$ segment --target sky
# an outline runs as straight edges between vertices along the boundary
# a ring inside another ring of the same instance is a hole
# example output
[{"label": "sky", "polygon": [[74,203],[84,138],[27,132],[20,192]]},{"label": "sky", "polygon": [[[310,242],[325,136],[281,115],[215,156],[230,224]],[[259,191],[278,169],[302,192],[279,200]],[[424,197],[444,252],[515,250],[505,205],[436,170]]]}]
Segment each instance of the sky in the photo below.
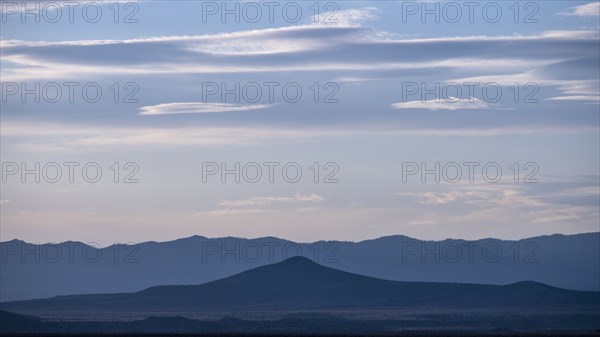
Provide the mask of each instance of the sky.
[{"label": "sky", "polygon": [[101,244],[171,240],[192,235],[250,237],[275,236],[297,241],[338,240],[356,241],[398,234],[424,239],[522,238],[558,233],[569,234],[600,231],[600,2],[581,1],[484,2],[421,1],[264,1],[173,1],[19,2],[1,1],[1,154],[2,168],[0,241],[18,238],[30,242],[58,242],[74,240]]}]

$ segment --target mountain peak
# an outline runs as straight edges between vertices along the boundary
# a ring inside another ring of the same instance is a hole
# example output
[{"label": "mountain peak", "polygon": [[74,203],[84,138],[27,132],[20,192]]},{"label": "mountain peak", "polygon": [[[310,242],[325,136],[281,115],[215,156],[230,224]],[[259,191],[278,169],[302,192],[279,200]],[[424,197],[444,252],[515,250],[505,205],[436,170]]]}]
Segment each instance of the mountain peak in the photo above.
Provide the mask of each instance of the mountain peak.
[{"label": "mountain peak", "polygon": [[[38,310],[59,311],[65,308],[72,310],[136,310],[147,312],[157,309],[175,312],[179,310],[195,310],[232,312],[248,310],[293,309],[356,308],[416,308],[431,307],[452,309],[477,308],[534,308],[540,310],[550,307],[568,309],[576,307],[586,310],[597,310],[597,304],[600,300],[600,293],[574,291],[550,287],[535,282],[527,281],[505,286],[470,284],[389,281],[351,273],[319,264],[306,257],[296,256],[277,263],[262,266],[222,279],[198,285],[155,286],[136,293],[83,295],[75,295],[49,299],[1,303],[1,308],[11,310]],[[160,324],[160,318],[153,318],[155,324]]]},{"label": "mountain peak", "polygon": [[304,264],[317,265],[318,263],[306,257],[302,256],[293,256],[281,262],[284,263],[297,263]]}]

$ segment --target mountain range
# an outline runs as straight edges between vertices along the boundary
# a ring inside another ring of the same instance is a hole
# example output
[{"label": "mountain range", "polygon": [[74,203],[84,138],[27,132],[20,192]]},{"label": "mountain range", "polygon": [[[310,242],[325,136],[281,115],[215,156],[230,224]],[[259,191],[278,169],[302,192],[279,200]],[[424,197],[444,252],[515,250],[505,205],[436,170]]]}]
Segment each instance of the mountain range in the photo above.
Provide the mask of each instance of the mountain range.
[{"label": "mountain range", "polygon": [[169,284],[173,285],[200,284],[224,278],[254,268],[282,261],[290,257],[300,255],[326,266],[353,273],[389,280],[424,282],[444,282],[490,284],[500,285],[529,280],[557,287],[576,290],[600,290],[600,233],[541,236],[515,241],[484,239],[472,241],[450,239],[441,241],[424,241],[402,236],[392,236],[359,242],[325,241],[310,243],[298,243],[272,237],[245,239],[229,237],[212,239],[200,236],[195,236],[167,242],[147,242],[129,245],[113,245],[103,248],[79,242],[65,242],[58,244],[35,244],[14,240],[0,243],[0,301],[8,301],[78,294],[135,292],[154,286]]}]

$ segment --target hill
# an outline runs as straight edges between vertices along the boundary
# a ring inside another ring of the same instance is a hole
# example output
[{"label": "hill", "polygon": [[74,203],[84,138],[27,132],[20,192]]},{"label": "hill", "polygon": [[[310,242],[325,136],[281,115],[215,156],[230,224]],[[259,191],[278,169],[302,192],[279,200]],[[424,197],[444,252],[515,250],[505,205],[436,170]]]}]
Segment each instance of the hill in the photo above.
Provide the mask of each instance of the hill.
[{"label": "hill", "polygon": [[237,311],[266,310],[305,310],[347,308],[365,309],[376,308],[433,308],[446,310],[487,308],[494,309],[541,311],[554,310],[599,310],[600,293],[568,290],[529,281],[500,286],[496,285],[420,282],[408,282],[384,280],[346,272],[323,266],[303,257],[294,257],[282,262],[260,267],[219,280],[199,285],[183,285],[157,286],[133,293],[81,295],[62,296],[46,299],[8,302],[0,303],[1,309],[25,313],[38,311],[85,310],[143,311],[150,310],[174,311],[191,309],[209,311],[216,310]]}]

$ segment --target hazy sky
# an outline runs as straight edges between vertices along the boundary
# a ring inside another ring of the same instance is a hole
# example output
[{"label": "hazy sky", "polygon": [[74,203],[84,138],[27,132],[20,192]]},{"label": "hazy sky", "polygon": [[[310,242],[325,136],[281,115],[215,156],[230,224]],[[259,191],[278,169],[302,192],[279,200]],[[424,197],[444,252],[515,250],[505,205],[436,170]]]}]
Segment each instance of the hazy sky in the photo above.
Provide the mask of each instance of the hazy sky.
[{"label": "hazy sky", "polygon": [[[1,241],[17,238],[34,242],[76,240],[101,243],[163,241],[191,235],[259,237],[276,236],[299,241],[326,239],[357,240],[397,234],[429,239],[498,237],[512,239],[554,233],[579,233],[599,230],[599,108],[600,72],[599,3],[586,1],[490,2],[432,2],[356,1],[238,2],[234,2],[186,1],[109,2],[99,5],[40,3],[37,23],[35,3],[23,10],[20,2],[2,2],[1,219]],[[221,169],[235,170],[239,162],[239,184],[232,172],[221,179]],[[440,183],[434,182],[437,162]],[[421,178],[422,168],[431,172]],[[99,167],[103,176],[94,179]]]}]

